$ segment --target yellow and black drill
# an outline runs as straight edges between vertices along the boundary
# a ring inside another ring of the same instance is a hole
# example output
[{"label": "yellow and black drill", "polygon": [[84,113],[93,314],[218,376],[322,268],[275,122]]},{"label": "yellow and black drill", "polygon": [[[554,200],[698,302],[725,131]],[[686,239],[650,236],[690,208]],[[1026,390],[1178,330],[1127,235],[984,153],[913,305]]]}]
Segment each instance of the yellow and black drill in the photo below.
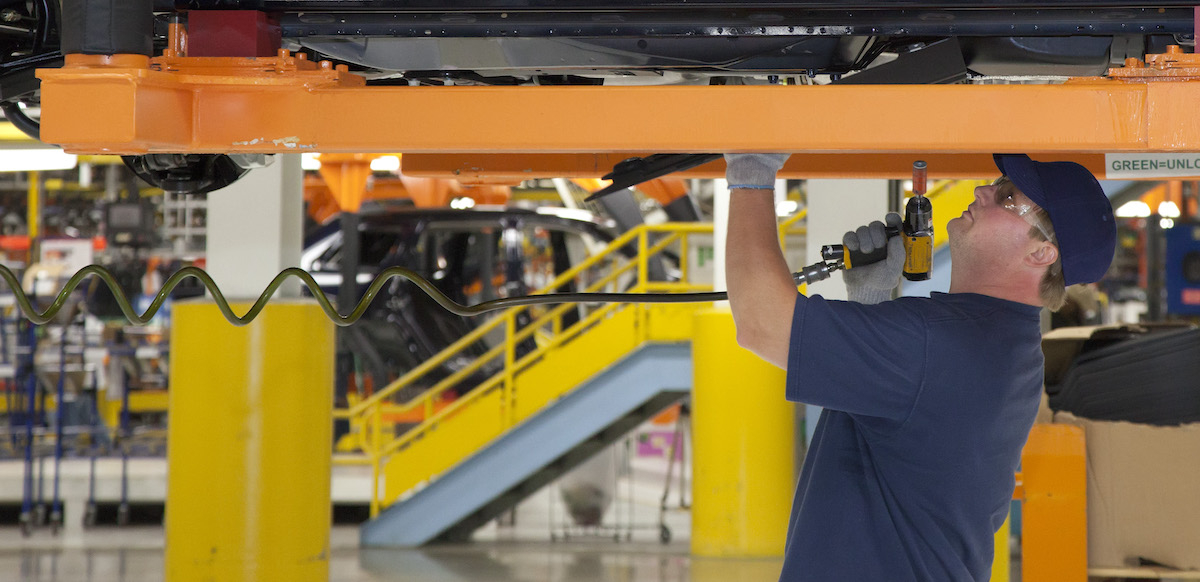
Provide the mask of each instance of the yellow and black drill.
[{"label": "yellow and black drill", "polygon": [[[913,195],[907,202],[901,228],[889,227],[885,230],[889,237],[902,235],[906,256],[903,272],[904,277],[911,281],[927,280],[931,277],[933,237],[932,204],[926,196],[927,168],[925,161],[916,161],[913,165]],[[824,279],[838,269],[849,269],[874,263],[886,258],[887,251],[886,246],[869,253],[854,251],[846,252],[842,244],[823,246],[821,250],[822,262],[811,265],[792,275],[797,283],[810,283]]]}]

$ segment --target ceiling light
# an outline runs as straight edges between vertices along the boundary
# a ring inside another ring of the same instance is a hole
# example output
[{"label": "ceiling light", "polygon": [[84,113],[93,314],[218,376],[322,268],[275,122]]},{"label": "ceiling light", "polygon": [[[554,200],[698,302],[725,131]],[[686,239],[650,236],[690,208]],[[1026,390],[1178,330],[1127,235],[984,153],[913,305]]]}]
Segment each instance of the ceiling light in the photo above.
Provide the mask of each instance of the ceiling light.
[{"label": "ceiling light", "polygon": [[320,169],[321,163],[319,160],[320,153],[301,153],[301,166],[303,170],[307,170],[316,171]]},{"label": "ceiling light", "polygon": [[1180,216],[1180,210],[1176,203],[1168,200],[1161,203],[1158,207],[1158,214],[1164,217],[1175,218]]},{"label": "ceiling light", "polygon": [[776,204],[776,213],[778,217],[788,217],[795,213],[799,208],[799,202],[792,200],[784,200]]},{"label": "ceiling light", "polygon": [[1117,217],[1127,218],[1148,217],[1151,213],[1149,205],[1146,203],[1138,200],[1134,200],[1125,203],[1115,211]]},{"label": "ceiling light", "polygon": [[38,148],[36,149],[0,149],[0,172],[65,170],[73,168],[77,165],[77,155],[69,154],[58,148]]},{"label": "ceiling light", "polygon": [[372,160],[370,164],[370,169],[375,172],[398,172],[400,169],[400,158],[397,156],[383,156]]}]

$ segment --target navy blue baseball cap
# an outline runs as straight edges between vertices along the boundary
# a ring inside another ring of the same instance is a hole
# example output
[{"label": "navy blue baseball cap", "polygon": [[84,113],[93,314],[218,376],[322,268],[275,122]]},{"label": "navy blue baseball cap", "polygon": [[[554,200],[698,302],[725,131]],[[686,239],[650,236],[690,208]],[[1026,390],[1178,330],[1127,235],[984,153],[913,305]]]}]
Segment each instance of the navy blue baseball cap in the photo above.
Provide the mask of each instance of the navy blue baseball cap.
[{"label": "navy blue baseball cap", "polygon": [[1023,154],[993,154],[996,167],[1024,194],[1047,213],[1053,226],[1061,259],[1065,285],[1096,282],[1105,275],[1114,257],[1116,242],[1116,226],[1111,204],[1096,178],[1083,166],[1073,162],[1038,162]]}]

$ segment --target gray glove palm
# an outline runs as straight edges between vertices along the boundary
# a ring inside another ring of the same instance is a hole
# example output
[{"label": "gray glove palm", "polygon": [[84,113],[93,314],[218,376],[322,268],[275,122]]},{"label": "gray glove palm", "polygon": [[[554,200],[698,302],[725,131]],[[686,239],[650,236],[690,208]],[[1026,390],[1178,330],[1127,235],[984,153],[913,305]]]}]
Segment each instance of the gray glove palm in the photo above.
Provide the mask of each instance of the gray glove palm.
[{"label": "gray glove palm", "polygon": [[776,175],[791,154],[753,153],[741,153],[739,154],[724,154],[727,165],[726,177],[731,190],[737,187],[766,188],[774,186]]},{"label": "gray glove palm", "polygon": [[[849,300],[865,304],[876,304],[891,298],[892,289],[897,286],[905,263],[906,255],[902,239],[899,235],[888,239],[883,222],[875,221],[869,225],[860,227],[855,231],[847,232],[843,238],[843,244],[846,250],[870,253],[886,245],[887,255],[885,260],[847,270],[843,273]],[[888,226],[899,228],[903,219],[896,213],[889,213],[885,218]]]}]

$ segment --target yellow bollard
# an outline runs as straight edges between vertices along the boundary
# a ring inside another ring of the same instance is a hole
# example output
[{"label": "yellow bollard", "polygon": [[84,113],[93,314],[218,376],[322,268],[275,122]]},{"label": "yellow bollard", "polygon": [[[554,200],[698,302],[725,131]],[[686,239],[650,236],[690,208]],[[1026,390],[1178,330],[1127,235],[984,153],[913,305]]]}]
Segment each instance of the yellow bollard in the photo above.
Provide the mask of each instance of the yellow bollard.
[{"label": "yellow bollard", "polygon": [[1086,461],[1086,447],[1083,429],[1072,425],[1038,423],[1033,426],[1022,454],[1022,581],[1027,582],[1087,582]]},{"label": "yellow bollard", "polygon": [[782,557],[795,483],[794,450],[795,428],[794,405],[784,399],[785,372],[737,345],[733,317],[728,309],[717,308],[696,313],[693,344],[693,392],[694,462],[691,552],[697,556],[755,557]]},{"label": "yellow bollard", "polygon": [[1010,530],[1011,513],[1006,519],[998,531],[994,534],[994,557],[990,582],[1010,582],[1011,555],[1010,546]]},{"label": "yellow bollard", "polygon": [[[228,323],[211,301],[175,304],[171,337],[165,567],[167,581],[276,581],[303,582],[328,580],[334,336],[334,327],[314,301],[271,302],[253,323],[239,329]],[[243,313],[250,305],[234,305],[234,312]]]}]

